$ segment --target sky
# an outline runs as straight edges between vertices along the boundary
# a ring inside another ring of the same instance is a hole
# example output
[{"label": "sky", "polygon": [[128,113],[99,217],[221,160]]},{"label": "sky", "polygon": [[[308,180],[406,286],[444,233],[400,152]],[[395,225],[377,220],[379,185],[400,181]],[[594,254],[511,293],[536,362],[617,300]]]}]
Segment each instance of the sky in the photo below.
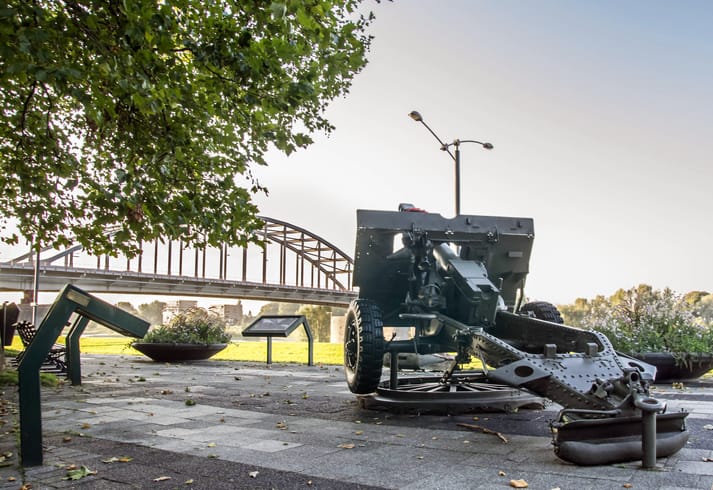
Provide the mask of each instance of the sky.
[{"label": "sky", "polygon": [[350,93],[329,105],[327,116],[337,129],[329,136],[316,136],[315,144],[288,157],[275,152],[268,155],[269,166],[253,169],[270,194],[256,196],[261,214],[305,227],[353,255],[357,209],[396,210],[401,201],[450,217],[454,215],[454,163],[424,126],[407,117],[415,109],[444,141],[471,139],[493,143],[492,152],[472,144],[462,145],[462,214],[531,217],[535,223],[535,239],[526,291],[528,298],[564,304],[644,283],[684,293],[693,290],[713,291],[712,229],[713,191],[713,2],[615,1],[403,0],[376,2],[365,0],[364,6],[377,16],[369,32],[374,36],[366,69],[356,76]]},{"label": "sky", "polygon": [[257,199],[263,214],[305,227],[353,254],[357,209],[395,210],[401,201],[450,217],[454,214],[454,164],[425,127],[406,116],[416,109],[442,140],[467,139],[491,142],[495,148],[489,152],[474,144],[461,146],[462,214],[532,217],[535,223],[535,239],[526,293],[530,298],[562,304],[645,283],[683,293],[693,290],[713,290],[712,221],[713,195],[713,2],[606,1],[592,2],[483,0],[479,1],[398,0],[394,2],[366,3],[376,14],[368,66],[355,79],[349,95],[332,103],[327,113],[336,130],[309,148],[287,157],[272,154],[269,165],[255,171],[270,193]]}]

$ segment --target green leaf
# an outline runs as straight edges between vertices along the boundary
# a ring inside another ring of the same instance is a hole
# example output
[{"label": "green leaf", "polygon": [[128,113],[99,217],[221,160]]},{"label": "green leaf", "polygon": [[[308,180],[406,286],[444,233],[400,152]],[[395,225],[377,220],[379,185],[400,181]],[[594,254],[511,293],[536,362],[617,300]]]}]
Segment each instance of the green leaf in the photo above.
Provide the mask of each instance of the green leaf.
[{"label": "green leaf", "polygon": [[[261,3],[234,2],[228,14],[222,3],[193,0],[178,2],[122,2],[118,9],[107,9],[101,3],[84,2],[81,9],[67,8],[64,3],[11,0],[0,10],[0,52],[4,69],[0,84],[4,121],[0,128],[0,178],[3,190],[0,200],[0,241],[16,243],[18,236],[39,237],[43,245],[77,242],[96,254],[137,253],[138,244],[167,232],[191,245],[202,241],[238,245],[255,237],[260,226],[253,195],[267,190],[261,185],[234,177],[250,174],[250,165],[264,165],[271,143],[286,154],[312,144],[314,133],[333,130],[323,113],[328,102],[347,93],[352,79],[365,66],[369,40],[366,30],[370,22],[352,15],[360,0],[273,1],[267,10]],[[105,233],[108,227],[123,229],[124,233]]]},{"label": "green leaf", "polygon": [[86,467],[83,464],[80,468],[76,469],[71,469],[67,471],[67,476],[62,479],[67,480],[78,480],[88,476],[95,475],[97,474],[97,471],[93,471]]}]

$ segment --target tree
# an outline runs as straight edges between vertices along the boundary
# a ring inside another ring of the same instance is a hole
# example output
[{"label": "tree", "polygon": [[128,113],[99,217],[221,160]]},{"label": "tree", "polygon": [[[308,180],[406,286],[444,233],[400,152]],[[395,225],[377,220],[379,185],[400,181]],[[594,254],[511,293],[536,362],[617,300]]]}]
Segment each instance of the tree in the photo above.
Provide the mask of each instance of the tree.
[{"label": "tree", "polygon": [[154,302],[139,305],[138,310],[138,315],[142,318],[147,321],[152,325],[161,325],[163,322],[163,312],[166,307],[166,304],[167,303],[155,300]]},{"label": "tree", "polygon": [[116,304],[117,307],[123,310],[136,316],[140,315],[139,314],[139,313],[133,305],[129,302],[127,302],[121,301]]},{"label": "tree", "polygon": [[263,304],[257,316],[266,315],[296,315],[298,311],[302,305],[295,303],[291,303],[272,302]]},{"label": "tree", "polygon": [[0,8],[0,189],[0,237],[9,244],[19,241],[10,224],[38,247],[49,244],[57,247],[76,241],[93,253],[137,253],[140,242],[162,237],[201,246],[227,243],[238,246],[257,239],[254,231],[261,227],[252,196],[266,190],[251,174],[250,165],[266,165],[265,152],[272,147],[288,154],[313,142],[309,134],[333,130],[323,113],[327,102],[346,93],[355,74],[365,66],[370,37],[364,33],[374,16],[359,14],[361,0],[290,0],[267,2],[227,0],[117,1],[111,0],[8,0]]},{"label": "tree", "polygon": [[301,315],[304,315],[317,342],[329,342],[331,334],[331,326],[332,308],[327,306],[304,305],[296,312]]},{"label": "tree", "polygon": [[702,291],[696,290],[698,291],[690,291],[684,295],[684,300],[691,305],[695,305],[701,302],[702,299],[711,294],[706,291]]}]

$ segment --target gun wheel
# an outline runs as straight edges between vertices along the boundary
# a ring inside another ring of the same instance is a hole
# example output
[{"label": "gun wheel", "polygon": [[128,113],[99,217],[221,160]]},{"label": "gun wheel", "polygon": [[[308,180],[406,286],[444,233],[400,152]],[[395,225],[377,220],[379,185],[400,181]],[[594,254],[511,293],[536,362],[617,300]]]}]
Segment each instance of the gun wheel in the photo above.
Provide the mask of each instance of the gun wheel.
[{"label": "gun wheel", "polygon": [[378,307],[371,301],[358,298],[351,303],[346,316],[345,328],[344,357],[345,372],[348,386],[353,393],[364,394],[373,392],[380,382],[384,352],[383,327],[381,313]]},{"label": "gun wheel", "polygon": [[534,318],[560,324],[564,324],[564,321],[557,307],[549,302],[539,301],[537,302],[530,302],[523,305],[520,309],[520,314],[527,314],[531,313]]}]

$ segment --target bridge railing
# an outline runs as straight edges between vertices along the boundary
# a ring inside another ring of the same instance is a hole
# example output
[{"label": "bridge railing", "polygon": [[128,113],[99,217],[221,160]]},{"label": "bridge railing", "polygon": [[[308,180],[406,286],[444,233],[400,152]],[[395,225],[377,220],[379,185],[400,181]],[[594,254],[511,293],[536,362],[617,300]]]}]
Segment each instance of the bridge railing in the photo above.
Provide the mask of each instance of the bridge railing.
[{"label": "bridge railing", "polygon": [[[220,246],[201,249],[189,246],[181,241],[157,240],[141,244],[139,255],[130,259],[124,256],[113,257],[106,255],[98,256],[87,253],[80,245],[73,245],[63,250],[45,249],[40,253],[40,268],[64,268],[69,271],[88,270],[97,271],[128,272],[141,275],[157,275],[184,278],[265,284],[337,291],[351,291],[353,260],[337,247],[315,234],[283,221],[263,217],[266,226],[258,233],[265,243],[262,247],[254,244],[244,247]],[[8,260],[5,265],[28,266],[36,256],[32,252]]]}]

